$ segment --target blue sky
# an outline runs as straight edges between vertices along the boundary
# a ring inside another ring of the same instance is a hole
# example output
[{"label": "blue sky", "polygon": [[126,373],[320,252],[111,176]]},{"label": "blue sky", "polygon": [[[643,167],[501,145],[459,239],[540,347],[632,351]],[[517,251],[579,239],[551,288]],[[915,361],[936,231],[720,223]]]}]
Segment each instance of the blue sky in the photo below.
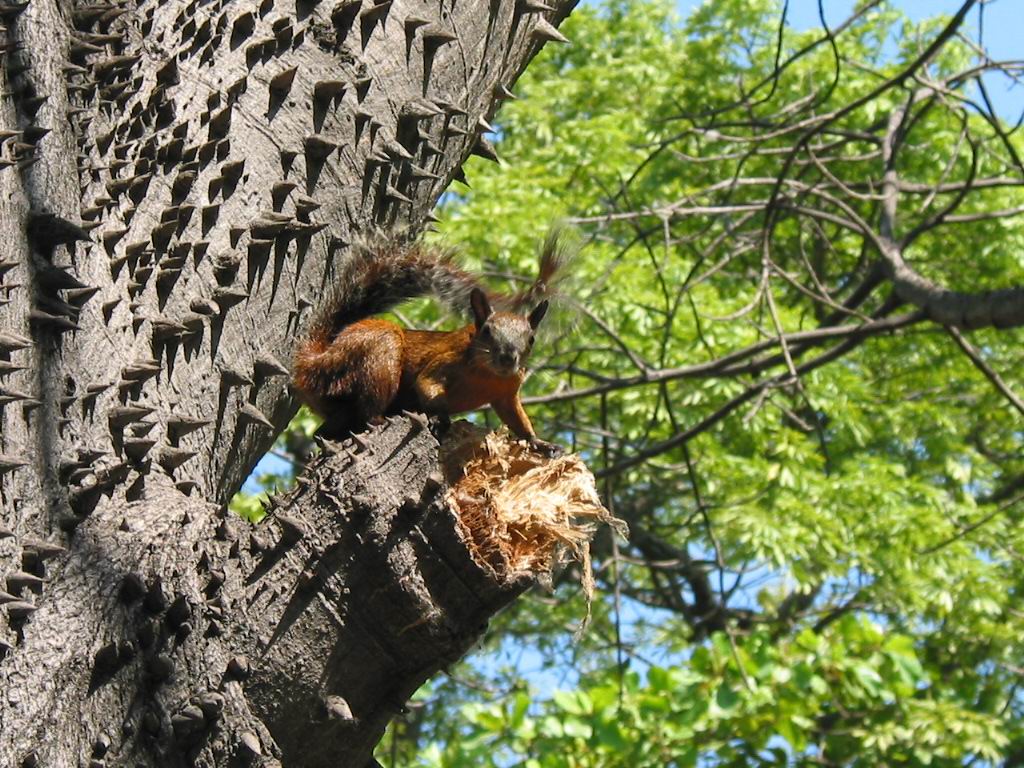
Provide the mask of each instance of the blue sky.
[{"label": "blue sky", "polygon": [[[1024,58],[1024,46],[1020,42],[1024,26],[1024,3],[1020,0],[989,0],[984,9],[984,32],[985,42],[995,58]],[[891,0],[890,4],[904,12],[913,19],[921,19],[942,13],[951,14],[961,7],[962,0]],[[798,29],[820,26],[817,0],[790,0],[788,14],[789,23]],[[851,0],[823,0],[825,18],[830,26],[835,26],[849,15],[855,3]],[[702,4],[701,0],[679,0],[678,7],[683,15]],[[978,15],[976,6],[968,17],[971,28],[977,29]]]},{"label": "blue sky", "polygon": [[[984,6],[983,29],[983,41],[994,60],[1024,59],[1024,0],[989,0]],[[1024,85],[1016,85],[1006,77],[994,76],[986,79],[986,86],[997,110],[1005,119],[1016,123],[1024,109]],[[961,7],[963,0],[891,0],[891,5],[907,14],[911,19],[918,20],[940,14],[951,14]],[[788,23],[798,29],[820,27],[818,0],[789,0]],[[829,26],[836,26],[848,17],[854,5],[853,0],[822,0],[825,18]],[[677,0],[680,14],[686,15],[692,9],[702,4],[701,0]],[[977,32],[979,21],[978,10],[983,4],[979,3],[970,13],[967,23],[972,32]]]}]

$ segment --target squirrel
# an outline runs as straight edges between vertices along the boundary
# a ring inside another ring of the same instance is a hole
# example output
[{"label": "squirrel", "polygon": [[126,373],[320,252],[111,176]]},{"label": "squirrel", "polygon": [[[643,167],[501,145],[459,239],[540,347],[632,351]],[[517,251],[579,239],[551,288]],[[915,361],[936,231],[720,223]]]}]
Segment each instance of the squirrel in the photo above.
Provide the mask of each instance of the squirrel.
[{"label": "squirrel", "polygon": [[[546,455],[558,455],[563,449],[538,438],[518,396],[526,371],[524,366],[533,346],[535,333],[550,306],[547,298],[570,256],[557,228],[550,231],[541,250],[538,276],[530,287],[513,295],[489,294],[475,277],[455,265],[453,252],[416,242],[409,244],[388,243],[358,249],[343,268],[333,294],[298,347],[294,361],[293,387],[300,399],[325,420],[318,434],[331,440],[361,431],[385,416],[408,410],[441,417],[489,405],[515,435]],[[411,330],[372,316],[389,310],[404,300],[431,294],[457,311],[470,307],[474,322],[453,332]]]}]

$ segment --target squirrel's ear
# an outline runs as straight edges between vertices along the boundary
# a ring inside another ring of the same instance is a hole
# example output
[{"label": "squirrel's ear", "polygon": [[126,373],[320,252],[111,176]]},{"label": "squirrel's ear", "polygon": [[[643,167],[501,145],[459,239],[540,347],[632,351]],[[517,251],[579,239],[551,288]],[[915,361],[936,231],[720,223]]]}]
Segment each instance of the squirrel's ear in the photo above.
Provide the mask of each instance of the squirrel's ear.
[{"label": "squirrel's ear", "polygon": [[477,287],[471,291],[470,300],[475,322],[478,329],[482,327],[486,321],[492,314],[492,309],[485,293]]},{"label": "squirrel's ear", "polygon": [[544,300],[532,311],[528,317],[529,324],[534,329],[536,329],[548,310],[549,303],[548,300]]}]

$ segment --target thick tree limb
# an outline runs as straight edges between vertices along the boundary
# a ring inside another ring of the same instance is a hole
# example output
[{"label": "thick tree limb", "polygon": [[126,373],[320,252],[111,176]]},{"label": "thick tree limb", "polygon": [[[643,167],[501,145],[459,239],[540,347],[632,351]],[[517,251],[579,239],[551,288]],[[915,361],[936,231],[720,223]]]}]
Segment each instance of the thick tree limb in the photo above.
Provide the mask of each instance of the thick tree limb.
[{"label": "thick tree limb", "polygon": [[391,718],[429,676],[461,657],[481,633],[490,617],[533,582],[531,573],[508,568],[503,574],[474,559],[446,502],[437,440],[417,421],[399,418],[360,440],[347,442],[339,452],[313,463],[295,492],[259,527],[273,531],[274,544],[260,552],[241,545],[239,567],[247,595],[241,610],[250,617],[234,642],[249,650],[253,670],[243,689],[250,705],[277,741],[284,764],[310,766],[365,765]]},{"label": "thick tree limb", "polygon": [[956,291],[945,288],[919,274],[906,263],[898,250],[891,250],[885,256],[888,269],[888,276],[900,298],[923,309],[930,319],[942,325],[967,329],[974,329],[986,327],[1007,328],[1024,325],[1024,287],[1015,287],[988,291],[968,292]]},{"label": "thick tree limb", "polygon": [[[882,145],[883,161],[885,165],[877,246],[884,263],[886,274],[899,298],[924,310],[929,318],[942,325],[970,329],[992,326],[1004,329],[1024,324],[1024,286],[988,291],[966,292],[949,290],[918,273],[903,259],[904,244],[915,239],[921,233],[940,224],[970,191],[977,160],[977,150],[972,150],[972,165],[969,178],[940,213],[918,224],[902,237],[898,234],[897,215],[899,200],[899,182],[896,164],[899,148],[903,139],[902,130],[907,117],[907,107],[892,111]],[[923,97],[923,91],[918,90],[909,95],[908,104],[912,105]]]},{"label": "thick tree limb", "polygon": [[[18,684],[6,688],[5,734],[16,746],[4,755],[36,755],[41,764],[66,765],[75,744],[103,738],[109,760],[122,765],[153,754],[162,766],[208,765],[365,766],[390,719],[429,676],[460,658],[485,629],[487,621],[555,562],[559,542],[584,547],[590,528],[560,521],[565,510],[600,511],[592,485],[575,457],[561,458],[548,474],[528,471],[546,460],[515,461],[507,476],[466,462],[468,449],[495,456],[505,449],[499,440],[475,449],[485,432],[460,430],[442,451],[421,418],[397,418],[359,437],[334,445],[311,464],[293,494],[275,501],[270,515],[256,527],[180,493],[166,478],[154,479],[149,502],[124,509],[105,505],[79,524],[67,567],[45,573],[64,589],[96,595],[88,604],[44,601],[31,619],[18,618],[7,604],[6,611],[18,630],[33,633],[55,626],[51,643],[64,636],[88,638],[84,656],[70,656],[50,668],[43,684],[62,690],[57,707],[48,695],[24,696]],[[468,470],[479,497],[494,500],[516,529],[513,548],[492,539],[501,527],[458,495]],[[7,680],[31,679],[33,666],[48,657],[29,645],[4,660]],[[501,508],[502,493],[515,486],[533,498],[522,507]],[[79,710],[81,696],[98,703],[92,714],[71,724],[64,717]],[[113,627],[103,613],[109,609],[120,617]]]}]

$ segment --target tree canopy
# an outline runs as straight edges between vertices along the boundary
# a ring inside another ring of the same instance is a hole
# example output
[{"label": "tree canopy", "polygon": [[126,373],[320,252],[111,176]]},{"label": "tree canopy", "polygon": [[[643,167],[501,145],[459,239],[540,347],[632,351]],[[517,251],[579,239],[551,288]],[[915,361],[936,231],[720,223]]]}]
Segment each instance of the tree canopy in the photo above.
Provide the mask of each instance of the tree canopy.
[{"label": "tree canopy", "polygon": [[[384,766],[604,766],[844,764],[957,765],[1022,760],[1023,615],[1017,602],[1024,572],[1024,499],[1022,334],[1024,141],[992,105],[985,73],[1020,74],[1021,63],[992,62],[979,45],[971,1],[955,16],[910,22],[895,3],[862,2],[838,28],[797,30],[781,25],[781,7],[763,0],[708,2],[685,21],[655,0],[623,0],[577,9],[562,28],[573,44],[544,50],[499,114],[495,142],[501,165],[476,157],[442,205],[439,236],[464,250],[467,263],[499,279],[531,272],[536,244],[553,220],[573,221],[583,245],[557,328],[539,347],[528,389],[539,434],[571,445],[601,474],[606,504],[632,527],[629,541],[598,540],[594,559],[600,593],[590,628],[572,637],[584,608],[572,573],[503,614],[480,651],[423,690],[377,754]],[[429,306],[406,314],[413,323],[436,322]]]}]

